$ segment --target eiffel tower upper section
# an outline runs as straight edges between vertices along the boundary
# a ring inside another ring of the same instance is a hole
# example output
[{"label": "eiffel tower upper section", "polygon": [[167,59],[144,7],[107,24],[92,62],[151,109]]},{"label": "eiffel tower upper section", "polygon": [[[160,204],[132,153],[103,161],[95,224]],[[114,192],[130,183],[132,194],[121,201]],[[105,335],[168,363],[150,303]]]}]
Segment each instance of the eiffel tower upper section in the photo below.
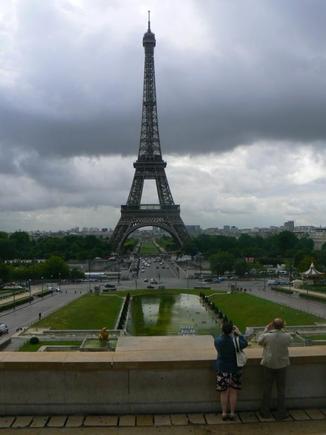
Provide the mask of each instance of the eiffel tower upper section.
[{"label": "eiffel tower upper section", "polygon": [[159,133],[158,125],[157,106],[155,78],[154,53],[154,48],[156,44],[155,34],[151,32],[150,24],[150,20],[148,20],[148,29],[143,38],[143,44],[145,53],[144,74],[143,99],[142,116],[140,142],[138,158],[138,162],[155,161],[161,162],[162,158]]},{"label": "eiffel tower upper section", "polygon": [[[119,251],[128,235],[138,228],[149,226],[158,226],[171,234],[181,247],[189,237],[186,228],[180,216],[180,206],[175,204],[173,199],[165,172],[166,162],[162,160],[158,123],[154,61],[154,48],[156,44],[155,36],[150,27],[150,16],[148,22],[148,28],[143,38],[143,45],[145,53],[143,99],[141,130],[138,158],[134,163],[135,173],[126,205],[121,205],[121,217],[112,235],[111,240],[113,248]],[[145,180],[155,180],[159,204],[141,204],[143,189]]]},{"label": "eiffel tower upper section", "polygon": [[166,162],[162,158],[159,133],[157,109],[156,89],[155,82],[154,49],[156,43],[155,34],[151,31],[150,24],[150,19],[148,19],[148,28],[143,38],[143,45],[145,53],[144,74],[143,97],[142,115],[140,141],[138,158],[134,165],[136,170],[133,182],[127,202],[128,206],[140,206],[144,180],[149,179],[155,179],[160,205],[174,205],[173,199],[165,173]]}]

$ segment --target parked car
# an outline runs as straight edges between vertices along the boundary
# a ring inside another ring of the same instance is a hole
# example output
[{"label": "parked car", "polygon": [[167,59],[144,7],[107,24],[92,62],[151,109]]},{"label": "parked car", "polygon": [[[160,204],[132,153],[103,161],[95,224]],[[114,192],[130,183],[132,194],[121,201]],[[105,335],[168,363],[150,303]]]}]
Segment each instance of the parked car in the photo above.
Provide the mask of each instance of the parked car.
[{"label": "parked car", "polygon": [[116,285],[112,284],[108,284],[110,283],[106,284],[103,286],[107,289],[115,289],[116,287]]},{"label": "parked car", "polygon": [[4,323],[0,323],[0,335],[7,334],[8,334],[9,330],[8,326],[6,326],[8,325]]},{"label": "parked car", "polygon": [[152,285],[149,285],[148,284],[147,289],[153,289],[156,288]]}]

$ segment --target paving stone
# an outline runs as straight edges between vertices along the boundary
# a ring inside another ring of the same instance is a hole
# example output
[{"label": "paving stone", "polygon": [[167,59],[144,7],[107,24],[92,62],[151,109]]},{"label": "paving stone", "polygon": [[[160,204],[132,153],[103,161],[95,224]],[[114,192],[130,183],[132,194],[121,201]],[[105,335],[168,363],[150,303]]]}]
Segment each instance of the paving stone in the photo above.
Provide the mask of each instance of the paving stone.
[{"label": "paving stone", "polygon": [[289,421],[293,421],[292,416],[291,418],[290,414],[285,418],[279,419],[276,412],[274,412],[274,416],[276,421],[286,422]]},{"label": "paving stone", "polygon": [[119,426],[121,426],[134,427],[136,423],[136,417],[133,415],[122,415],[124,416],[120,416],[119,421]]},{"label": "paving stone", "polygon": [[29,426],[32,421],[33,418],[30,416],[18,416],[15,421],[12,425],[12,428],[25,428]]},{"label": "paving stone", "polygon": [[320,410],[318,409],[305,409],[305,411],[311,419],[316,420],[321,420],[326,418],[325,414]]},{"label": "paving stone", "polygon": [[172,424],[172,425],[179,426],[183,426],[188,425],[188,419],[186,415],[184,414],[174,414],[170,416]]},{"label": "paving stone", "polygon": [[138,426],[153,426],[153,416],[151,415],[138,415],[136,418],[137,427]]},{"label": "paving stone", "polygon": [[224,421],[222,419],[223,423],[230,423],[232,424],[237,423],[241,423],[241,420],[240,420],[238,415],[236,414],[235,413],[235,418],[234,420],[230,420]]},{"label": "paving stone", "polygon": [[84,422],[84,426],[117,426],[118,421],[118,417],[116,416],[87,416]]},{"label": "paving stone", "polygon": [[189,423],[192,424],[198,425],[202,425],[206,424],[206,421],[203,414],[188,414]]},{"label": "paving stone", "polygon": [[52,416],[48,422],[47,425],[49,427],[64,427],[65,424],[67,419],[67,416]]},{"label": "paving stone", "polygon": [[275,422],[275,419],[273,415],[269,416],[271,417],[266,418],[261,416],[259,412],[255,414],[257,415],[259,421],[264,423],[265,422]]},{"label": "paving stone", "polygon": [[154,418],[154,425],[157,426],[171,426],[171,422],[170,417],[169,415],[155,415]]},{"label": "paving stone", "polygon": [[289,413],[291,416],[295,421],[299,421],[310,420],[310,417],[308,416],[304,410],[298,409],[296,410],[289,410]]},{"label": "paving stone", "polygon": [[33,420],[30,426],[30,427],[37,428],[41,428],[45,427],[47,422],[49,418],[48,416],[36,416],[32,418],[34,419]]},{"label": "paving stone", "polygon": [[11,417],[1,416],[0,419],[0,428],[9,428],[11,426],[15,419],[15,417]]},{"label": "paving stone", "polygon": [[205,418],[208,425],[212,425],[224,423],[224,422],[220,413],[219,414],[209,413],[210,414],[205,414]]},{"label": "paving stone", "polygon": [[244,423],[250,423],[257,422],[259,421],[255,413],[256,412],[239,412],[239,415],[238,413],[240,420]]},{"label": "paving stone", "polygon": [[71,427],[69,428],[77,427],[81,427],[83,423],[84,417],[85,416],[69,416],[67,421],[65,427]]}]

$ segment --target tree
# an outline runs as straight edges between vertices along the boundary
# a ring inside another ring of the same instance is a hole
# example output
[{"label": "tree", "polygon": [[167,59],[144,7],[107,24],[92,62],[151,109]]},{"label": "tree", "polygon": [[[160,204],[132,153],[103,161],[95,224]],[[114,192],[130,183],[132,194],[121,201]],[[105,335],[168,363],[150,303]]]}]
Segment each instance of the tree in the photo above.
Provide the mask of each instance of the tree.
[{"label": "tree", "polygon": [[44,272],[43,276],[47,278],[56,278],[56,279],[69,277],[69,268],[67,264],[65,262],[63,258],[56,256],[51,256],[43,265],[43,272]]},{"label": "tree", "polygon": [[8,266],[4,264],[0,264],[0,282],[5,282],[9,281],[10,277],[10,270],[9,266]]},{"label": "tree", "polygon": [[311,256],[304,256],[300,262],[298,266],[299,271],[301,272],[305,272],[310,267],[311,263],[313,260]]},{"label": "tree", "polygon": [[224,273],[225,271],[229,271],[233,270],[234,264],[234,257],[230,253],[223,251],[219,251],[218,253],[214,254],[209,258],[211,270],[215,273],[219,275]]},{"label": "tree", "polygon": [[239,259],[237,259],[234,263],[234,268],[236,275],[241,276],[245,275],[247,273],[249,269],[248,265],[245,260]]}]

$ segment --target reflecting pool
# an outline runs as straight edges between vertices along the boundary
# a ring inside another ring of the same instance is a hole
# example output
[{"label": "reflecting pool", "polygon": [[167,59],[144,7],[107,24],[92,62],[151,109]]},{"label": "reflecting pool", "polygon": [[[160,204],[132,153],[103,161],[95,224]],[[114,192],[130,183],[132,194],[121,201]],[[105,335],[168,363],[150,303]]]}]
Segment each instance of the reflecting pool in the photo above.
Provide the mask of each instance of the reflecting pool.
[{"label": "reflecting pool", "polygon": [[190,334],[207,335],[205,334],[217,335],[220,330],[219,324],[213,313],[207,310],[202,304],[199,296],[188,294],[161,294],[156,296],[134,296],[131,302],[130,313],[127,325],[127,331],[132,335],[146,336],[153,335],[179,335]]}]

